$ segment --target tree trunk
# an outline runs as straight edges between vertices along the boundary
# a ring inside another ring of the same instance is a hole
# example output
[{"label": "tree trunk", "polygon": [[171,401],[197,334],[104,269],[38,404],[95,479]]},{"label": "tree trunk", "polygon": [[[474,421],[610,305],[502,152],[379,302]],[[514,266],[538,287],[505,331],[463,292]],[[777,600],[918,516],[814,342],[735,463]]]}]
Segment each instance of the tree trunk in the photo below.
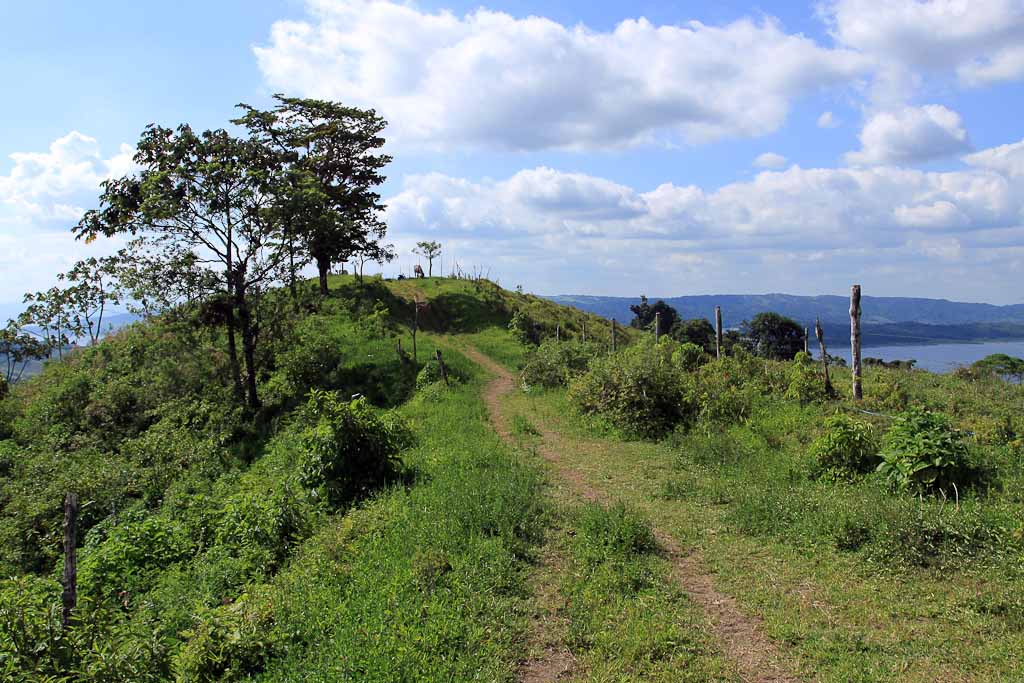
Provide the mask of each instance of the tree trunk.
[{"label": "tree trunk", "polygon": [[862,373],[861,362],[861,289],[860,285],[852,285],[851,290],[850,317],[851,321],[851,342],[853,398],[858,401],[863,398],[861,378]]},{"label": "tree trunk", "polygon": [[330,262],[328,259],[317,257],[316,260],[319,278],[320,295],[324,297],[328,296],[328,276],[330,268]]},{"label": "tree trunk", "polygon": [[722,349],[723,341],[722,318],[721,307],[717,306],[715,308],[716,343],[716,352],[717,358],[721,359],[723,351]]},{"label": "tree trunk", "polygon": [[256,345],[256,338],[252,315],[243,285],[240,281],[236,286],[235,306],[238,312],[239,324],[241,333],[246,372],[245,389],[247,404],[254,411],[260,409],[256,378],[256,361],[255,357]]},{"label": "tree trunk", "polygon": [[[229,365],[231,370],[235,396],[237,400],[242,400],[244,396],[243,384],[242,384],[240,364],[238,356],[236,335],[237,325],[233,302],[227,306],[225,313],[225,321],[227,337]],[[233,281],[229,286],[233,287]]]}]

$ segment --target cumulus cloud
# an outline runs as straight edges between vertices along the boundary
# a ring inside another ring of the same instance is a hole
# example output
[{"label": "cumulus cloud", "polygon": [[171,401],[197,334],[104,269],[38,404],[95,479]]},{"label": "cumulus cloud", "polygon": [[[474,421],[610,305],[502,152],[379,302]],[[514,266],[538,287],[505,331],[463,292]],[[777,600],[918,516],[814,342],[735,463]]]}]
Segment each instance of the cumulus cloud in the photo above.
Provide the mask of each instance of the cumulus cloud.
[{"label": "cumulus cloud", "polygon": [[9,173],[0,176],[0,206],[6,205],[6,216],[0,213],[0,220],[40,223],[66,221],[77,221],[83,211],[78,201],[94,201],[103,180],[129,172],[132,168],[133,149],[127,145],[121,145],[117,154],[107,160],[102,157],[99,142],[75,130],[51,143],[46,152],[16,152],[9,155],[14,164]]},{"label": "cumulus cloud", "polygon": [[926,105],[921,107],[907,107],[897,110],[877,113],[868,119],[860,134],[862,150],[846,154],[847,162],[854,164],[894,164],[914,163],[961,154],[970,149],[968,135],[959,114],[940,105]]},{"label": "cumulus cloud", "polygon": [[[387,221],[393,234],[409,241],[428,238],[458,245],[457,261],[492,265],[498,274],[514,275],[548,291],[621,292],[622,283],[640,281],[665,293],[760,288],[787,291],[821,291],[855,277],[904,292],[933,285],[943,272],[960,284],[969,277],[976,297],[990,298],[1000,278],[1019,277],[1024,259],[1024,179],[1017,166],[1024,141],[967,156],[968,169],[933,173],[891,166],[765,170],[752,179],[712,189],[667,183],[646,191],[581,173],[566,173],[547,167],[524,170],[504,179],[475,181],[438,174],[406,176],[403,189],[388,199]],[[920,289],[930,295],[969,296],[969,290],[945,291]]]},{"label": "cumulus cloud", "polygon": [[995,81],[1020,78],[1024,73],[1024,5],[1016,0],[887,0],[830,0],[819,8],[837,42],[871,56],[881,63],[928,71],[953,70],[965,84],[980,85]]},{"label": "cumulus cloud", "polygon": [[759,155],[754,160],[753,165],[759,168],[777,169],[785,166],[787,162],[786,156],[775,153],[767,152]]},{"label": "cumulus cloud", "polygon": [[470,145],[526,150],[549,148],[588,149],[649,143],[704,142],[722,138],[756,136],[776,130],[785,119],[794,99],[823,87],[845,83],[863,72],[867,61],[852,50],[826,48],[801,35],[787,34],[775,19],[743,19],[720,27],[694,22],[678,25],[655,25],[645,19],[625,20],[609,31],[595,31],[581,25],[569,27],[542,17],[519,18],[482,8],[460,17],[448,11],[432,13],[386,0],[307,0],[309,20],[275,22],[268,44],[254,49],[260,69],[269,85],[303,95],[333,98],[379,109],[392,124],[392,140],[429,146]]}]

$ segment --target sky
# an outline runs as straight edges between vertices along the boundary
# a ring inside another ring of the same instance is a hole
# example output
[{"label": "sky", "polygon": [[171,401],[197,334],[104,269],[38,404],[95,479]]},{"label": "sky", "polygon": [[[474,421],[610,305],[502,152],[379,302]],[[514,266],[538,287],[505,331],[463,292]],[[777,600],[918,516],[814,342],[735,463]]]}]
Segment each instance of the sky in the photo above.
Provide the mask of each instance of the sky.
[{"label": "sky", "polygon": [[101,181],[131,172],[132,148],[146,124],[226,127],[239,102],[270,107],[272,93],[325,98],[375,110],[389,121],[387,151],[394,156],[383,191],[388,235],[400,256],[384,273],[411,272],[415,241],[429,239],[443,243],[443,270],[484,271],[503,285],[543,294],[656,295],[783,292],[797,294],[845,293],[853,282],[877,296],[920,296],[1001,303],[1024,303],[1024,68],[1024,0],[825,0],[821,2],[605,2],[314,0],[145,3],[111,0],[95,3],[39,1],[5,4],[0,13],[0,65],[5,103],[0,132],[0,315],[26,293],[48,287],[79,258],[116,251],[117,241],[76,242],[69,231],[84,211],[96,206]]}]

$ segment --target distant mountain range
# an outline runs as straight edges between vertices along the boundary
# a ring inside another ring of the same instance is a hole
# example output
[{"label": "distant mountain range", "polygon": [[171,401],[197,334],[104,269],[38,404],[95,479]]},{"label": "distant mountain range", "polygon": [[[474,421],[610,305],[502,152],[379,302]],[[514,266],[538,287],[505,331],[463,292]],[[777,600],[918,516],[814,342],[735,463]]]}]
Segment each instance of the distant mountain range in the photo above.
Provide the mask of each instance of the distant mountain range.
[{"label": "distant mountain range", "polygon": [[[1024,304],[999,306],[990,304],[957,302],[940,299],[863,296],[862,301],[862,321],[864,346],[871,346],[993,340],[1024,339]],[[721,306],[725,328],[736,327],[761,312],[773,311],[791,318],[805,326],[812,327],[816,317],[821,319],[828,345],[846,342],[849,338],[849,298],[840,296],[802,296],[783,294],[757,295],[709,295],[670,297],[648,297],[652,304],[660,298],[677,310],[684,319],[703,317],[713,321],[714,306]],[[609,297],[582,295],[556,295],[548,298],[558,303],[571,306],[628,324],[633,317],[629,307],[639,302],[639,297]]]}]

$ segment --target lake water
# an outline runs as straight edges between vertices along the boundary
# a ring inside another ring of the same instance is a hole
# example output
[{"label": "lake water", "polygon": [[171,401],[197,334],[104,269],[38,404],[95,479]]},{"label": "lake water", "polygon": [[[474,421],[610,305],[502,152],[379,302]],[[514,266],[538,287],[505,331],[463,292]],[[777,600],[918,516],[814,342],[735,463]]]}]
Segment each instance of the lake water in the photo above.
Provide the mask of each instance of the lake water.
[{"label": "lake water", "polygon": [[[1004,353],[1011,356],[1024,358],[1024,340],[1014,341],[938,344],[913,346],[906,345],[867,347],[862,348],[862,357],[871,357],[880,358],[887,361],[916,359],[917,363],[915,367],[937,373],[948,373],[963,365],[968,365],[991,354]],[[844,355],[848,359],[848,348]]]}]

